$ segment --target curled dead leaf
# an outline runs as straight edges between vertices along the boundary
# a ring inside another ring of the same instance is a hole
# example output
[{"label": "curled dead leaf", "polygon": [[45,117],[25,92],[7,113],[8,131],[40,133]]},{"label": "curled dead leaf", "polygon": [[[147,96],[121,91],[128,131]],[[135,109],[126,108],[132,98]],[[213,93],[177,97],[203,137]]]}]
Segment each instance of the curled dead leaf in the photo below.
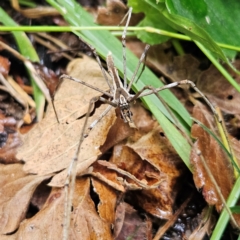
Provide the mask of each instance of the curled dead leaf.
[{"label": "curled dead leaf", "polygon": [[[222,202],[219,197],[215,187],[212,182],[205,169],[202,163],[200,158],[196,152],[196,150],[200,150],[204,159],[217,183],[221,190],[223,196],[226,200],[232,188],[234,179],[233,169],[231,163],[219,145],[213,137],[202,129],[198,124],[193,124],[191,132],[192,136],[196,139],[191,155],[190,159],[194,169],[194,173],[193,176],[195,184],[198,189],[202,188],[205,199],[210,205],[215,205],[219,212],[222,208]],[[194,107],[193,117],[197,119],[212,131],[216,133],[212,116],[204,106],[199,104]]]},{"label": "curled dead leaf", "polygon": [[91,179],[93,186],[93,190],[98,194],[99,198],[98,210],[99,216],[111,225],[114,224],[115,216],[115,211],[117,199],[117,194],[115,190],[103,182],[98,180],[94,178]]}]

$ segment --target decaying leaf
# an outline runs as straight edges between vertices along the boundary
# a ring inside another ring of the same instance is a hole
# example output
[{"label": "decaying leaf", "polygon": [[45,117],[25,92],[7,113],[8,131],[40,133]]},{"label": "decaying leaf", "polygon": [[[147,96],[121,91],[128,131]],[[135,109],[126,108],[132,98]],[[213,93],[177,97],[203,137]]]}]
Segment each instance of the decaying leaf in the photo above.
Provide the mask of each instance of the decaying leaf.
[{"label": "decaying leaf", "polygon": [[[101,96],[102,94],[88,87],[76,82],[66,79],[60,84],[60,85],[58,90],[54,98],[54,104],[57,112],[58,118],[60,122],[68,122],[74,121],[84,115],[87,111],[90,100],[94,97]],[[97,62],[87,56],[83,56],[83,58],[79,59],[75,59],[68,64],[67,70],[67,74],[71,75],[71,76],[81,80],[105,91],[107,91],[109,88],[106,81],[102,75],[101,71]],[[56,119],[54,113],[49,106],[48,112],[46,114],[49,118]]]},{"label": "decaying leaf", "polygon": [[[157,127],[147,134],[141,137],[138,141],[134,142],[128,141],[127,146],[136,152],[141,158],[141,159],[146,161],[156,169],[159,171],[160,184],[156,189],[144,190],[140,193],[136,195],[140,205],[148,212],[152,214],[161,218],[168,218],[172,213],[172,209],[174,201],[176,194],[175,190],[181,174],[183,169],[182,161],[177,154],[164,135],[159,127]],[[153,171],[148,171],[148,169],[145,169],[145,178],[153,177]]]},{"label": "decaying leaf", "polygon": [[[109,162],[101,160],[92,165],[86,173],[93,175],[116,189],[122,191],[139,189],[140,191],[134,192],[134,196],[141,207],[148,212],[160,218],[168,218],[172,213],[172,209],[176,193],[175,191],[177,182],[182,171],[182,162],[164,135],[160,128],[155,126],[154,122],[146,116],[142,123],[143,124],[135,122],[136,128],[131,130],[131,135],[125,140],[118,137],[119,135],[118,130],[114,125],[110,132],[114,141],[113,136],[123,141],[117,144],[114,142],[113,153]],[[109,146],[110,137],[108,136],[106,143]],[[147,126],[146,122],[151,123],[151,127]],[[140,110],[143,112],[147,110]],[[120,187],[123,186],[124,190]],[[121,132],[121,126],[119,129]],[[139,111],[139,106],[137,108]],[[143,126],[138,128],[138,126]],[[106,169],[103,168],[104,165]]]},{"label": "decaying leaf", "polygon": [[98,210],[99,216],[103,219],[108,223],[112,225],[113,223],[114,225],[115,215],[115,211],[117,199],[117,194],[115,190],[114,189],[103,182],[98,180],[94,178],[92,178],[92,182],[94,191],[98,194],[100,202],[98,205]]},{"label": "decaying leaf", "polygon": [[[28,133],[22,136],[23,145],[18,150],[17,158],[25,162],[24,170],[29,173],[39,174],[42,175],[60,171],[68,167],[73,158],[80,136],[83,124],[86,119],[77,119],[85,114],[88,108],[90,99],[96,96],[96,91],[86,87],[81,84],[65,79],[55,97],[55,105],[60,123],[57,122],[54,112],[50,105],[47,111],[46,117]],[[113,109],[104,119],[104,121],[100,121],[86,139],[82,145],[78,167],[80,172],[84,170],[92,164],[96,160],[100,153],[99,147],[104,143],[108,130],[115,120],[115,114]],[[73,76],[102,88],[106,87],[106,83],[97,64],[88,58],[85,58],[80,61],[74,61],[69,67],[73,72]],[[59,186],[63,186],[66,178],[65,172],[59,176],[54,178],[51,185]],[[107,106],[103,105],[98,108],[93,116],[88,119],[89,124],[98,118],[98,117]],[[80,77],[76,76],[76,68],[81,71]],[[89,66],[90,71],[86,71]]]},{"label": "decaying leaf", "polygon": [[[212,64],[211,67],[200,75],[198,80],[197,82],[197,86],[209,99],[213,104],[215,104],[227,113],[236,114],[240,114],[240,97],[239,93],[225,78]],[[224,66],[229,73],[230,73],[237,83],[240,83],[240,78],[238,74],[232,70],[233,69],[226,64]],[[236,69],[240,69],[240,61],[236,60],[233,64]]]},{"label": "decaying leaf", "polygon": [[[212,173],[212,174],[221,190],[222,194],[226,200],[232,188],[234,179],[233,178],[234,175],[231,163],[219,145],[213,137],[206,132],[198,125],[194,124],[191,131],[192,135],[196,140],[194,147],[191,153],[191,162],[194,168],[194,173],[193,175],[195,184],[198,189],[202,188],[203,194],[207,202],[211,205],[215,205],[218,211],[222,209],[222,203],[216,191],[216,189],[206,171],[203,165],[199,156],[197,155],[196,150],[200,150],[205,161]],[[214,132],[215,132],[215,127],[212,116],[203,105],[199,104],[195,106],[193,113],[193,117],[197,119],[206,126]]]},{"label": "decaying leaf", "polygon": [[[70,240],[79,239],[111,239],[111,227],[109,223],[99,217],[98,213],[96,212],[94,204],[90,196],[90,178],[82,178],[76,181],[75,192],[73,202],[73,208],[71,220],[71,229],[69,238]],[[27,240],[34,239],[38,240],[47,239],[62,239],[62,231],[63,229],[62,222],[64,211],[64,188],[53,188],[51,193],[42,210],[33,217],[24,221],[21,225],[17,233],[17,239],[22,239]]]},{"label": "decaying leaf", "polygon": [[22,169],[22,164],[11,164],[9,165],[1,165],[0,170],[0,177],[1,175],[0,182],[0,230],[1,234],[5,234],[10,233],[14,231],[18,228],[21,221],[26,217],[26,213],[32,196],[34,192],[37,187],[42,181],[51,177],[50,175],[44,176],[27,175]]}]

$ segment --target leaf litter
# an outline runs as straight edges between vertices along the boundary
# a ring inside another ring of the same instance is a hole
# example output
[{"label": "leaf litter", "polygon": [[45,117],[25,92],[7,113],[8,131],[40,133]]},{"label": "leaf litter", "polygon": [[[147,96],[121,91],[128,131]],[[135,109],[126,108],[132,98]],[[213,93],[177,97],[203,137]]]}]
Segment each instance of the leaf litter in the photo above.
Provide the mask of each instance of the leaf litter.
[{"label": "leaf litter", "polygon": [[[122,122],[116,110],[117,119],[114,111],[97,126],[90,133],[82,146],[78,167],[78,176],[74,198],[70,234],[72,239],[97,239],[101,236],[105,239],[112,239],[112,230],[116,238],[121,239],[126,236],[134,239],[151,238],[152,229],[151,222],[146,218],[140,217],[139,213],[124,201],[124,196],[129,198],[148,214],[165,219],[171,219],[176,196],[182,184],[182,177],[185,169],[177,155],[168,142],[160,128],[152,118],[153,117],[137,103],[131,107],[134,114],[134,122],[137,128],[132,128]],[[61,238],[64,207],[64,192],[62,188],[66,178],[66,170],[71,160],[72,149],[79,139],[83,118],[87,111],[89,100],[98,93],[77,83],[65,80],[60,86],[55,98],[56,109],[61,123],[57,124],[52,107],[48,106],[45,119],[26,135],[22,136],[22,146],[18,151],[17,157],[25,162],[23,166],[18,164],[1,174],[2,189],[1,194],[10,198],[0,205],[1,209],[6,209],[5,206],[9,206],[13,209],[19,208],[15,215],[14,211],[6,211],[7,217],[16,219],[6,223],[6,216],[2,228],[2,233],[18,231],[10,236],[1,235],[3,239],[42,239]],[[203,72],[199,78],[198,62],[190,57],[173,57],[165,47],[161,51],[166,57],[150,55],[150,63],[157,72],[160,68],[163,74],[173,81],[180,80],[186,78],[196,81],[199,87],[211,100],[211,92],[206,89],[202,80],[208,77],[208,72]],[[69,64],[68,71],[70,75],[90,83],[104,90],[108,88],[95,61],[88,59],[85,63],[78,59]],[[25,216],[35,190],[45,179],[49,178],[54,175],[51,181],[52,190],[46,202],[39,208],[39,212],[29,219]],[[199,163],[195,163],[194,179],[204,176],[204,181],[202,181],[198,188],[202,188],[207,201],[217,205],[217,209],[222,208],[216,193],[207,176]],[[230,167],[226,176],[227,180],[223,187],[226,191],[225,196],[230,191],[233,181]],[[106,106],[97,104],[89,120],[90,124]],[[219,97],[221,106],[221,98],[228,98],[229,102],[238,95],[231,92],[230,86],[225,95]],[[26,184],[26,188],[15,188],[11,186],[18,182]],[[238,141],[232,137],[234,151],[238,150]],[[230,114],[238,113],[238,108],[232,105]],[[23,198],[23,194],[27,198],[17,205],[19,196]],[[217,148],[215,143],[208,139],[213,149]],[[5,186],[9,181],[12,192]],[[230,164],[223,162],[220,168]],[[141,47],[136,47],[138,51],[142,53]],[[194,125],[193,132],[199,132]],[[110,11],[114,11],[114,5],[110,7]],[[198,141],[204,134],[200,133]],[[152,54],[157,52],[153,47]],[[221,156],[217,149],[216,155]],[[110,151],[114,151],[109,158]],[[224,175],[220,181],[224,182]],[[227,108],[225,104],[221,109]],[[115,226],[113,231],[111,225]],[[91,69],[90,73],[86,70]]]},{"label": "leaf litter", "polygon": [[[166,147],[169,156],[177,157],[175,161],[163,156],[162,161],[167,162],[160,166],[147,150],[149,144],[161,145],[161,130],[148,112],[137,102],[132,109],[136,127],[132,128],[124,123],[118,116],[116,120],[116,114],[114,110],[90,132],[88,137],[84,140],[78,162],[78,176],[86,176],[78,179],[76,189],[86,189],[84,193],[80,193],[78,196],[74,195],[73,209],[71,224],[70,239],[74,239],[78,236],[82,236],[82,239],[93,239],[97,236],[110,236],[106,238],[111,240],[111,226],[116,221],[115,210],[118,204],[116,189],[124,194],[130,191],[145,189],[145,193],[139,193],[139,198],[149,196],[149,206],[158,202],[165,194],[165,202],[170,200],[167,206],[167,214],[159,214],[166,210],[162,204],[158,204],[151,209],[140,202],[145,211],[166,219],[171,213],[175,196],[172,187],[182,172],[177,170],[179,166],[179,159],[173,149],[167,149],[170,144],[164,145],[156,152],[151,153],[161,160],[161,151]],[[78,141],[83,121],[82,117],[86,112],[88,102],[96,93],[75,82],[64,80],[55,96],[56,107],[60,121],[58,125],[51,105],[48,107],[45,118],[39,123],[35,125],[31,131],[21,136],[22,146],[18,148],[17,158],[25,162],[23,169],[24,178],[28,179],[35,186],[28,190],[25,204],[21,203],[18,207],[22,215],[8,232],[12,232],[18,228],[17,232],[10,236],[17,238],[31,239],[32,235],[36,239],[51,238],[51,232],[61,236],[64,207],[63,187],[66,177],[66,169],[70,164],[72,150]],[[26,211],[34,191],[41,182],[52,177],[53,177],[49,184],[53,188],[46,202],[36,215],[29,219],[25,219]],[[107,87],[99,69],[99,73],[94,72],[95,61],[85,57],[78,62],[72,63],[69,66],[75,66],[79,69],[81,65],[84,66],[84,76],[69,74],[84,81],[91,81],[94,76],[100,87]],[[103,104],[92,111],[93,115],[88,119],[90,124],[107,107]],[[90,180],[99,200],[96,210],[90,195]],[[96,161],[101,155],[113,147],[113,154],[109,162],[105,159]],[[158,194],[149,190],[160,186],[164,183],[165,187],[157,189]],[[116,158],[115,153],[119,147],[121,156]],[[163,172],[172,169],[172,177]],[[22,194],[22,190],[18,189],[15,195]],[[131,151],[133,157],[130,162],[126,155],[131,156]],[[90,75],[86,74],[86,69],[90,69]],[[61,89],[67,89],[62,96]],[[51,221],[51,230],[47,226]],[[14,205],[17,199],[12,198]],[[150,139],[155,135],[159,135],[154,139]],[[149,137],[143,137],[148,132]],[[125,157],[122,149],[126,150]],[[77,99],[79,93],[81,100]],[[92,223],[92,228],[87,222]],[[82,235],[84,231],[86,235]]]},{"label": "leaf litter", "polygon": [[[196,149],[200,150],[204,159],[210,170],[219,187],[224,198],[227,199],[233,186],[235,180],[234,177],[233,164],[214,138],[204,130],[198,124],[194,124],[191,131],[192,137],[196,139],[196,141],[192,150],[190,158],[192,164],[194,168],[194,174],[193,176],[196,188],[202,189],[203,196],[209,205],[215,205],[217,210],[220,212],[223,208],[223,204],[221,199],[215,186],[208,174],[199,156],[196,152]],[[194,108],[193,113],[193,117],[197,119],[216,134],[218,135],[214,126],[214,121],[212,115],[208,111],[202,104],[198,103]],[[239,149],[239,141],[231,137],[233,145],[233,149]],[[240,224],[239,220],[240,215],[235,215],[235,220]],[[238,160],[239,163],[239,157]]]}]

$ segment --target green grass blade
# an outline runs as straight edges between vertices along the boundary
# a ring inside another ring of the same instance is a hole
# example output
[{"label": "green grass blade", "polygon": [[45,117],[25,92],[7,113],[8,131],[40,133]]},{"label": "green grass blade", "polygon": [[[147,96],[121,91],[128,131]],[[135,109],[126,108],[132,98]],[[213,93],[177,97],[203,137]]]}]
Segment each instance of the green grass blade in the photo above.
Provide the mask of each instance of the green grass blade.
[{"label": "green grass blade", "polygon": [[[180,134],[169,120],[174,121],[168,111],[164,106],[157,98],[158,97],[152,95],[143,99],[150,110],[159,121],[166,135],[171,142],[175,149],[187,165],[189,167],[189,157],[191,148],[186,139]],[[84,30],[80,32],[74,31],[75,34],[79,35],[87,42],[96,48],[97,52],[102,58],[106,59],[106,56],[110,50],[114,57],[115,64],[118,69],[121,76],[123,75],[122,47],[121,42],[117,39],[108,31],[92,31]],[[81,7],[74,1],[70,0],[66,1],[60,0],[58,2],[51,0],[46,1],[57,9],[68,22],[72,26],[97,26],[93,22],[92,16],[91,16]],[[183,122],[184,128],[187,124],[189,130],[191,124],[191,120],[187,111],[171,92],[167,90],[160,93],[161,96],[175,113],[177,118]],[[137,84],[133,84],[133,90],[138,91],[146,85],[150,85],[154,87],[159,87],[163,85],[155,75],[147,68],[146,68]],[[131,78],[139,60],[129,51],[127,51],[127,76],[128,80]]]},{"label": "green grass blade", "polygon": [[[15,31],[17,32],[12,32],[13,35],[18,46],[20,53],[25,57],[30,60],[34,62],[39,62],[39,59],[37,54],[26,34],[23,32]],[[45,98],[41,91],[38,87],[34,81],[30,71],[28,71],[30,79],[33,89],[33,93],[36,104],[36,106],[37,116],[41,116],[44,109],[45,102]],[[0,7],[0,23],[1,21],[4,25],[13,26],[17,26],[17,25],[5,11]]]},{"label": "green grass blade", "polygon": [[[221,239],[224,231],[226,227],[230,217],[225,208],[222,211],[217,223],[213,231],[211,238],[211,240],[217,240]],[[236,181],[230,194],[227,201],[227,206],[230,207],[234,207],[237,202],[239,198],[240,194],[240,176]]]}]

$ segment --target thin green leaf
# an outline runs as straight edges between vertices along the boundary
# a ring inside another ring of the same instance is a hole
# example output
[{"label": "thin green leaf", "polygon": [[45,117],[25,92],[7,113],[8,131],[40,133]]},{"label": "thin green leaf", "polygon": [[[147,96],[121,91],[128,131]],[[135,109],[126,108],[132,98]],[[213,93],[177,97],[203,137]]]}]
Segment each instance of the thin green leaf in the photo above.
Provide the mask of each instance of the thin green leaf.
[{"label": "thin green leaf", "polygon": [[[144,1],[129,1],[128,4],[132,7],[134,12],[142,12],[147,13],[149,14],[145,14],[145,18],[138,24],[139,27],[150,26],[154,28],[157,28],[166,31],[174,33],[177,31],[170,26],[170,25],[165,23],[162,17],[157,9],[153,8],[149,5],[144,3]],[[158,44],[166,41],[170,38],[167,36],[162,36],[155,33],[150,33],[143,30],[144,31],[137,31],[136,34],[139,39],[140,39],[144,42],[151,44]]]},{"label": "thin green leaf", "polygon": [[[206,31],[209,35],[215,42],[219,42],[227,44],[236,45],[240,44],[238,40],[240,36],[239,31],[239,27],[236,23],[240,21],[239,13],[240,5],[240,1],[234,1],[230,0],[226,1],[219,0],[209,1],[200,0],[196,1],[182,0],[166,0],[166,6],[169,13],[183,17],[189,19],[193,23]],[[231,59],[235,57],[236,52],[227,50],[223,50],[225,55]]]},{"label": "thin green leaf", "polygon": [[[13,35],[18,46],[20,53],[25,57],[30,60],[34,62],[39,62],[39,59],[37,54],[26,34],[23,32],[15,31],[17,32],[12,32]],[[41,91],[36,84],[33,79],[35,79],[31,75],[31,71],[28,71],[29,76],[33,87],[33,93],[36,104],[37,116],[41,116],[44,109],[45,102],[45,98]],[[13,26],[18,26],[2,8],[0,8],[0,23],[1,21],[4,25]]]},{"label": "thin green leaf", "polygon": [[[211,240],[217,240],[221,239],[224,231],[226,227],[229,220],[229,215],[225,208],[222,211],[217,223],[213,231],[211,238]],[[239,198],[240,194],[240,176],[236,181],[228,198],[227,202],[227,206],[231,208],[232,207],[236,204]]]},{"label": "thin green leaf", "polygon": [[[151,111],[159,121],[166,135],[169,139],[174,147],[188,167],[189,165],[189,157],[191,148],[186,139],[177,131],[175,127],[168,119],[174,121],[168,111],[160,101],[153,95],[146,97],[143,100]],[[96,48],[97,52],[102,58],[106,59],[106,56],[110,50],[114,57],[115,64],[118,69],[121,76],[123,76],[122,46],[120,41],[113,36],[107,31],[92,31],[84,30],[80,32],[74,31],[75,34],[80,35],[83,39]],[[92,17],[81,7],[72,0],[65,1],[61,0],[57,2],[52,0],[48,0],[48,3],[57,8],[70,25],[77,26],[96,26],[93,22]],[[161,91],[161,96],[176,114],[176,117],[181,120],[184,127],[188,126],[188,130],[192,122],[186,109],[182,105],[170,91]],[[148,84],[154,87],[159,87],[163,85],[155,75],[147,68],[146,68],[138,82],[133,85],[133,90],[138,91]],[[129,51],[127,51],[127,76],[128,80],[131,78],[139,60]]]},{"label": "thin green leaf", "polygon": [[235,213],[239,214],[240,212],[240,206],[233,206],[235,207],[230,207],[230,209],[232,213]]}]

